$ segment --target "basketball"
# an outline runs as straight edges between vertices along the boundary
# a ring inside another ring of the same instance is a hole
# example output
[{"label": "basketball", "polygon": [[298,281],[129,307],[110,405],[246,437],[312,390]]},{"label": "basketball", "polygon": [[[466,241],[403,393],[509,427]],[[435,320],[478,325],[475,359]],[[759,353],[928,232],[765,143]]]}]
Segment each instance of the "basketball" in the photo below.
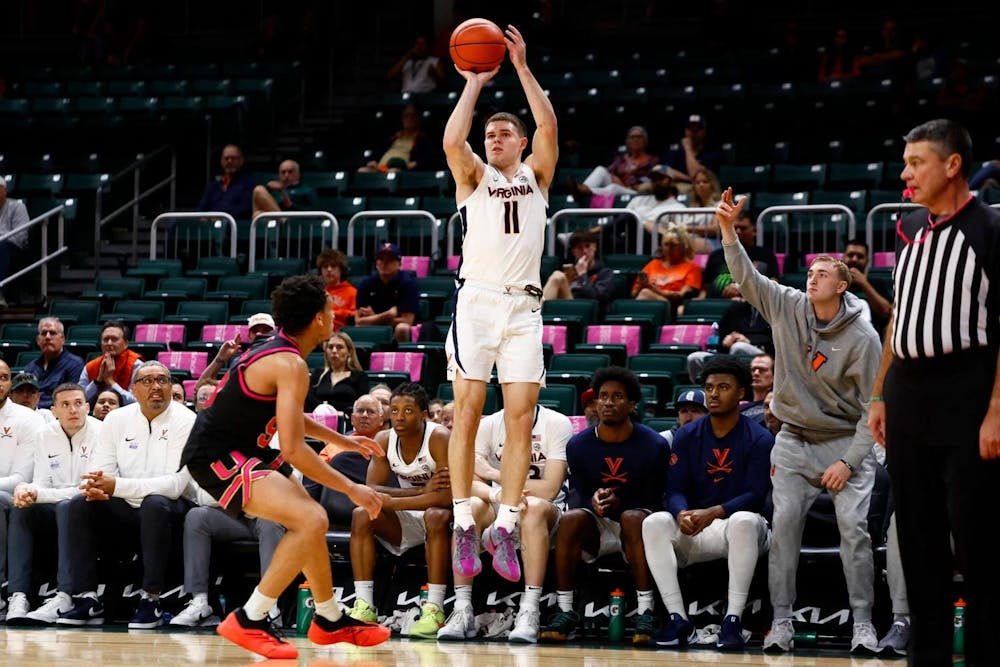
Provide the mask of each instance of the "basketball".
[{"label": "basketball", "polygon": [[474,72],[485,72],[496,68],[502,61],[506,53],[506,44],[504,40],[504,34],[497,25],[488,20],[480,18],[472,18],[458,25],[451,35],[449,50],[451,58],[459,69]]}]

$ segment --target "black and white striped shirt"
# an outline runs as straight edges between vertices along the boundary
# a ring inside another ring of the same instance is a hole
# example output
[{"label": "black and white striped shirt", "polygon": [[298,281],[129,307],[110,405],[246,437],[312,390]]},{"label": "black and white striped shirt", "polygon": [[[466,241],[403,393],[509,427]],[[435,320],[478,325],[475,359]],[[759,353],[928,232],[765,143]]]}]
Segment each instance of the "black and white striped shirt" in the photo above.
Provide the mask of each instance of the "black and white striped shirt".
[{"label": "black and white striped shirt", "polygon": [[1000,213],[975,199],[971,200],[950,216],[933,222],[926,209],[915,210],[901,220],[897,242],[897,260],[894,276],[895,287],[892,350],[896,358],[911,359],[936,357],[964,350],[988,347],[996,348],[1000,342]]}]

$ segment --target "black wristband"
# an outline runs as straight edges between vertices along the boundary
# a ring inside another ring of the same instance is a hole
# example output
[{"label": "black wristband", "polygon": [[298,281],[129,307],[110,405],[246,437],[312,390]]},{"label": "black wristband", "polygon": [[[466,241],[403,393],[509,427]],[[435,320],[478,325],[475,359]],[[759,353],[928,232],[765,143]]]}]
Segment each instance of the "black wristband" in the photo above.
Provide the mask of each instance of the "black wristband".
[{"label": "black wristband", "polygon": [[842,463],[853,473],[855,470],[855,468],[845,460],[841,457],[840,462]]}]

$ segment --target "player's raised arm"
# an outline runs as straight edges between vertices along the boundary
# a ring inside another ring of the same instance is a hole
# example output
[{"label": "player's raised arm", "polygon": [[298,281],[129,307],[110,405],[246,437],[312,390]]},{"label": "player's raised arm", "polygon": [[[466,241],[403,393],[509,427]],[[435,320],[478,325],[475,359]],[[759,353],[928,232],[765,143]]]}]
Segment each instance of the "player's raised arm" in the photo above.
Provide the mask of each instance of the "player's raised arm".
[{"label": "player's raised arm", "polygon": [[[484,162],[472,149],[467,140],[469,135],[476,103],[483,86],[498,72],[499,67],[487,72],[477,73],[455,68],[466,80],[466,84],[456,105],[446,124],[443,136],[443,147],[449,167],[456,182],[458,190],[455,194],[458,200],[464,199],[463,188],[475,188],[481,178],[484,168]],[[472,191],[466,190],[465,197]]]},{"label": "player's raised arm", "polygon": [[508,25],[505,36],[510,59],[516,70],[528,101],[536,128],[532,141],[532,151],[526,162],[532,167],[540,187],[547,192],[553,178],[558,156],[558,139],[556,115],[550,101],[528,67],[526,60],[526,44],[520,32],[513,25]]}]

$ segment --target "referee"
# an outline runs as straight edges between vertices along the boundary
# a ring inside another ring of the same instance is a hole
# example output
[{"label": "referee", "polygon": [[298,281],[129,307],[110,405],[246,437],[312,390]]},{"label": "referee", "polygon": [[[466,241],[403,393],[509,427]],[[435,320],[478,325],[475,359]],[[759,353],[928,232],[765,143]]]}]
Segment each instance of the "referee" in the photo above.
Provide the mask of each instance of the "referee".
[{"label": "referee", "polygon": [[[968,185],[972,154],[971,138],[964,128],[951,120],[934,120],[915,127],[906,136],[902,177],[914,202],[924,206],[901,219],[897,228],[894,313],[887,330],[882,361],[871,399],[869,421],[875,440],[887,448],[903,568],[911,605],[912,621],[910,665],[951,665],[953,584],[955,566],[964,574],[966,665],[1000,665],[1000,568],[996,564],[1000,532],[997,527],[997,485],[1000,480],[1000,375],[997,371],[1000,342],[1000,214],[971,195]],[[952,556],[950,537],[954,538],[956,563]]]}]

